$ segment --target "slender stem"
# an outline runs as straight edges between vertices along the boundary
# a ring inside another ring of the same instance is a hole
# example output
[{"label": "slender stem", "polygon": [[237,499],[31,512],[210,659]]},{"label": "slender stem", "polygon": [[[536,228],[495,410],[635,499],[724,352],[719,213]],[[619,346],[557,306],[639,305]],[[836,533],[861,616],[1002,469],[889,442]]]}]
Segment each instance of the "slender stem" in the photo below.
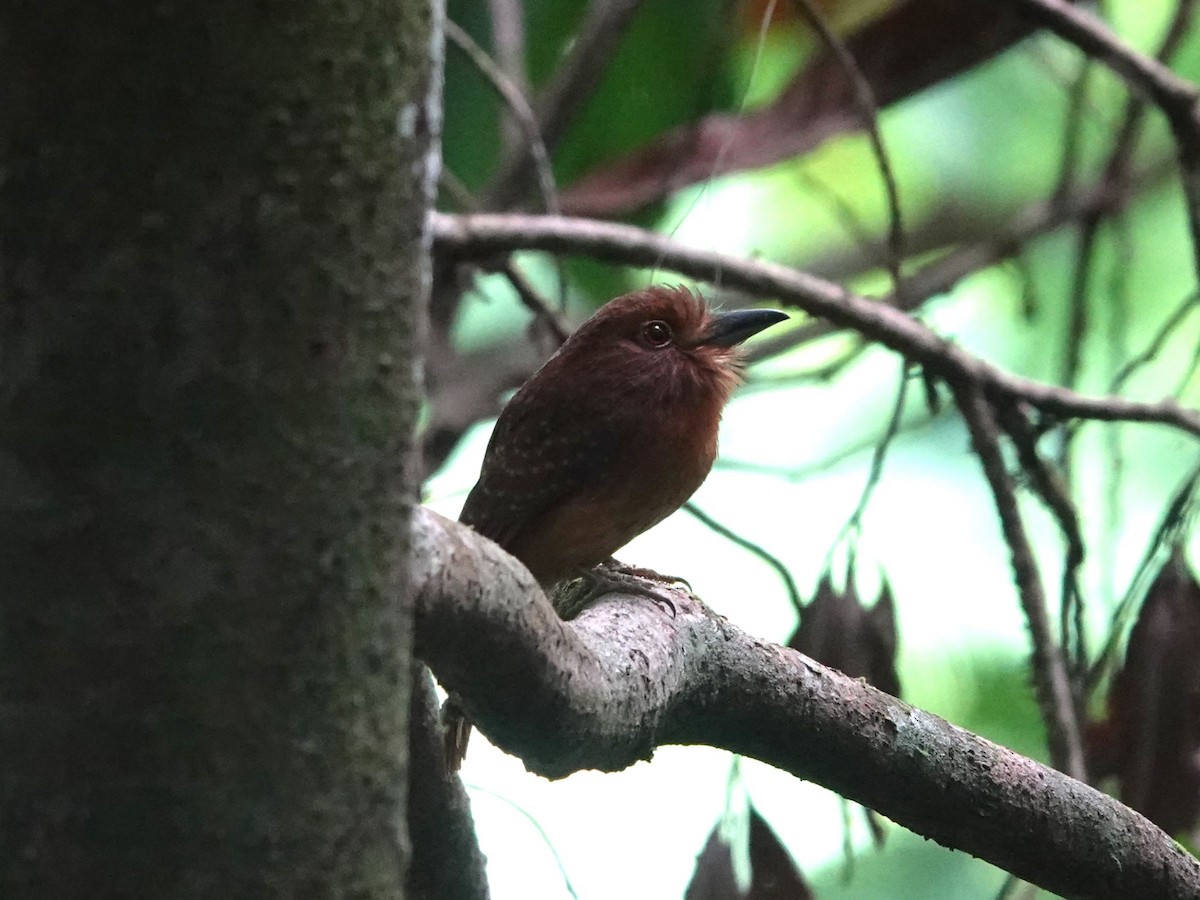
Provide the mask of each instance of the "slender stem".
[{"label": "slender stem", "polygon": [[[642,0],[593,0],[565,58],[535,102],[539,132],[548,148],[555,148],[569,125],[598,85],[608,62]],[[520,198],[529,183],[523,178],[532,148],[531,144],[515,148],[501,161],[491,185],[483,194],[489,208],[504,208]]]},{"label": "slender stem", "polygon": [[1074,698],[1065,660],[1060,647],[1055,642],[1047,611],[1047,601],[1032,549],[1023,524],[1012,479],[1005,466],[1000,446],[999,430],[992,406],[975,385],[952,385],[956,400],[970,432],[974,447],[993,495],[1004,538],[1009,547],[1014,580],[1033,644],[1032,665],[1034,682],[1043,719],[1047,728],[1051,759],[1056,768],[1082,781],[1086,781],[1086,771]]},{"label": "slender stem", "polygon": [[[519,0],[488,0],[489,17],[492,25],[493,53],[496,63],[505,76],[522,95],[528,95],[529,91],[525,59],[525,28],[523,3]],[[511,110],[505,117],[503,131],[504,148],[510,151],[519,146],[524,147],[523,130],[519,122],[514,121]]]}]

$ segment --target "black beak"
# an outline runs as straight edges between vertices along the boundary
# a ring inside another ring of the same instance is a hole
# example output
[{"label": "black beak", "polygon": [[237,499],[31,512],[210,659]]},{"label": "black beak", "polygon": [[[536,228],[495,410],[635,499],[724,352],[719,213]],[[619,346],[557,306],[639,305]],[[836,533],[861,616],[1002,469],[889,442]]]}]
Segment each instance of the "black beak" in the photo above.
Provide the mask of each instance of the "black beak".
[{"label": "black beak", "polygon": [[707,346],[730,347],[740,343],[763,330],[789,318],[785,312],[769,309],[745,309],[719,313],[712,315],[708,332],[700,343]]}]

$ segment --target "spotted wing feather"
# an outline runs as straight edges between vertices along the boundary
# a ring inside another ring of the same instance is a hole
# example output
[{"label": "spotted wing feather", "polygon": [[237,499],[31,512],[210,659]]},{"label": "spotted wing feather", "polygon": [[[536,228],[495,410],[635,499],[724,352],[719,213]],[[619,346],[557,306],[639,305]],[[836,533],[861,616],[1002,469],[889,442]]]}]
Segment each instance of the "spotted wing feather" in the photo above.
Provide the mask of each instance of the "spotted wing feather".
[{"label": "spotted wing feather", "polygon": [[584,490],[603,486],[619,437],[581,409],[538,409],[535,416],[518,394],[500,417],[487,449],[479,481],[468,496],[459,520],[509,550],[518,545],[525,530],[541,521],[556,508]]}]

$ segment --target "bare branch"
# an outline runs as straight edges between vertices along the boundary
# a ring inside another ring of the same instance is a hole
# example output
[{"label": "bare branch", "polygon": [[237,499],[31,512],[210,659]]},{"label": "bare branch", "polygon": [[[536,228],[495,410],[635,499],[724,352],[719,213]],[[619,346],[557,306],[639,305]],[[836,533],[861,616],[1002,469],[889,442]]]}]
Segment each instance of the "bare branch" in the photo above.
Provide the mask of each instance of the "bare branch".
[{"label": "bare branch", "polygon": [[1031,19],[1077,47],[1117,73],[1136,91],[1148,96],[1171,119],[1192,119],[1200,92],[1195,85],[1174,73],[1165,63],[1132,49],[1111,31],[1105,23],[1086,10],[1065,0],[1004,0],[1008,5],[1017,7]]},{"label": "bare branch", "polygon": [[555,862],[563,881],[563,887],[572,900],[579,900],[579,895],[560,853],[539,819],[523,806],[507,795],[473,783],[469,785],[469,791],[473,794],[483,794],[504,805],[524,819],[537,834]]},{"label": "bare branch", "polygon": [[569,330],[556,313],[552,310],[511,257],[502,262],[501,270],[514,290],[523,306],[534,315],[535,319],[542,324],[550,334],[556,345],[561,345],[569,335]]},{"label": "bare branch", "polygon": [[[1088,286],[1100,226],[1105,210],[1099,206],[1082,215],[1077,245],[1077,255],[1071,293],[1071,311],[1063,383],[1072,387],[1076,384],[1082,361],[1082,346],[1087,326]],[[1101,182],[1116,194],[1127,179],[1145,115],[1146,106],[1139,96],[1130,96],[1105,165]],[[1194,15],[1196,0],[1180,0],[1154,59],[1165,65],[1171,58],[1188,32]],[[1071,180],[1070,162],[1076,154],[1065,154],[1060,186],[1064,188],[1056,192],[1056,201],[1065,194]],[[1065,470],[1070,478],[1069,456],[1072,432],[1065,432],[1061,455]],[[1080,75],[1080,85],[1085,84],[1085,75]],[[1078,121],[1070,132],[1078,131]]]},{"label": "bare branch", "polygon": [[413,667],[412,692],[410,700],[410,739],[411,759],[409,793],[409,819],[413,844],[413,858],[409,878],[409,888],[415,900],[487,900],[490,895],[485,869],[485,860],[480,850],[468,799],[460,777],[441,777],[443,753],[437,700],[428,670],[419,664]]},{"label": "bare branch", "polygon": [[[1086,549],[1076,509],[1071,499],[1069,488],[1060,471],[1047,462],[1038,451],[1038,433],[1023,411],[1010,405],[1005,405],[996,410],[999,426],[1006,432],[1012,442],[1023,473],[1027,477],[1029,486],[1054,517],[1063,536],[1065,547],[1061,584],[1060,621],[1061,643],[1073,666],[1072,677],[1073,693],[1081,696],[1082,679],[1087,667],[1086,641],[1082,622],[1083,603],[1078,580],[1078,571],[1084,559]],[[1074,628],[1074,645],[1069,639]]]},{"label": "bare branch", "polygon": [[1177,329],[1192,311],[1200,305],[1200,293],[1193,293],[1186,297],[1167,317],[1156,333],[1144,349],[1126,362],[1112,378],[1110,390],[1115,391],[1120,389],[1137,371],[1155,360]]},{"label": "bare branch", "polygon": [[[526,69],[524,8],[522,0],[488,0],[489,18],[492,26],[493,54],[500,70],[514,87],[525,97],[530,93]],[[524,147],[523,130],[519,123],[514,121],[510,110],[505,119],[502,135],[505,149],[511,151],[518,147]]]},{"label": "bare branch", "polygon": [[[1090,215],[1107,216],[1120,202],[1119,194],[1102,185],[1089,190],[1033,204],[1020,212],[1003,228],[997,229],[994,224],[988,225],[989,237],[981,241],[960,246],[920,268],[905,279],[903,297],[893,293],[880,301],[902,310],[911,311],[935,296],[949,292],[963,279],[1018,254],[1030,241]],[[776,338],[767,337],[751,349],[751,361],[763,359],[840,329],[827,321],[819,320],[807,323]]]},{"label": "bare branch", "polygon": [[[516,264],[511,256],[506,256],[496,267],[507,279],[521,302],[549,332],[557,344],[564,343],[569,333],[567,328]],[[481,207],[480,202],[463,182],[444,168],[440,174],[439,186],[449,194],[459,209],[469,212],[478,212]],[[560,283],[560,293],[565,296],[565,286],[566,276],[560,261],[556,257],[555,262]]]},{"label": "bare branch", "polygon": [[[548,148],[555,148],[571,122],[598,85],[608,62],[642,0],[593,0],[569,53],[535,102],[539,130]],[[514,149],[500,164],[492,187],[485,191],[488,207],[501,209],[520,197],[526,184],[521,177],[530,152],[530,145],[525,145]]]},{"label": "bare branch", "polygon": [[1065,0],[1007,0],[1008,4],[1019,9],[1031,20],[1045,27],[1109,68],[1124,79],[1133,91],[1149,97],[1165,115],[1171,127],[1178,147],[1183,187],[1192,237],[1194,266],[1200,279],[1200,108],[1200,91],[1195,84],[1177,75],[1163,62],[1134,50],[1113,33],[1104,22],[1088,11]]},{"label": "bare branch", "polygon": [[1200,890],[1200,864],[1155,826],[1113,798],[789,650],[751,637],[680,591],[674,619],[643,598],[609,596],[569,623],[561,621],[527,572],[495,545],[425,509],[414,520],[413,591],[417,599],[417,648],[446,686],[461,697],[478,726],[499,746],[520,756],[532,771],[556,778],[584,768],[616,771],[650,755],[656,746],[668,743],[713,745],[755,758],[839,792],[940,843],[979,856],[1067,898],[1155,897],[1164,900],[1194,900]]},{"label": "bare branch", "polygon": [[[1146,105],[1139,95],[1129,97],[1118,132],[1105,167],[1105,181],[1110,183],[1124,178],[1128,173],[1146,112]],[[1196,0],[1178,0],[1175,12],[1160,45],[1155,57],[1158,62],[1167,65],[1191,30],[1195,14]]]},{"label": "bare branch", "polygon": [[763,547],[722,524],[701,510],[694,502],[690,501],[683,504],[682,509],[715,533],[747,551],[761,560],[777,573],[783,583],[792,607],[798,615],[803,610],[803,603],[799,589],[788,567],[776,556]]},{"label": "bare branch", "polygon": [[1005,466],[1000,445],[1000,432],[991,406],[975,386],[952,384],[957,403],[970,432],[974,449],[980,459],[985,476],[993,495],[1004,538],[1009,547],[1014,580],[1033,645],[1031,668],[1042,716],[1047,728],[1051,758],[1057,769],[1084,780],[1086,772],[1075,702],[1063,653],[1055,641],[1048,619],[1046,598],[1034,555],[1023,525],[1012,480]]},{"label": "bare branch", "polygon": [[850,537],[852,547],[856,544],[862,526],[862,522],[875,490],[881,479],[888,451],[900,431],[907,398],[910,375],[907,362],[902,361],[896,398],[883,434],[875,446],[872,456],[867,478],[856,506],[834,542],[835,546],[844,538]]},{"label": "bare branch", "polygon": [[507,214],[454,215],[434,212],[430,218],[438,249],[453,256],[470,257],[523,248],[577,254],[628,265],[665,267],[688,276],[733,287],[795,307],[855,331],[898,352],[938,377],[975,380],[990,399],[1025,402],[1051,416],[1109,421],[1137,421],[1167,424],[1200,437],[1200,412],[1182,407],[1171,398],[1151,405],[1114,397],[1092,397],[1004,372],[965,351],[900,310],[853,293],[839,285],[783,265],[690,248],[658,234],[627,225],[572,218]]},{"label": "bare branch", "polygon": [[559,209],[558,197],[548,150],[542,138],[536,116],[522,92],[465,30],[447,18],[445,22],[445,36],[460,49],[500,95],[524,131],[537,173],[537,181],[546,212],[556,213]]},{"label": "bare branch", "polygon": [[[463,28],[447,18],[444,24],[445,36],[460,49],[500,95],[524,131],[536,174],[544,210],[548,213],[558,214],[561,210],[549,152],[542,138],[536,117],[520,87],[512,82],[500,68]],[[567,277],[560,260],[555,259],[560,305],[565,308],[567,293]],[[528,294],[510,274],[510,279],[524,303]],[[452,307],[457,304],[457,297],[452,302],[448,297],[440,300],[435,297],[434,303]]]},{"label": "bare branch", "polygon": [[[1083,614],[1083,601],[1075,575],[1083,557],[1083,545],[1069,497],[1074,474],[1074,437],[1078,429],[1062,429],[1058,463],[1066,480],[1060,492],[1033,446],[1026,448],[1014,433],[1018,447],[1023,449],[1023,463],[1061,524],[1068,543],[1060,608],[1060,628],[1063,646],[1070,655],[1073,647],[1074,671],[1082,674],[1088,665]],[[1076,241],[1076,255],[1070,294],[1070,310],[1061,383],[1072,388],[1078,384],[1091,315],[1090,287],[1104,210],[1097,208],[1082,217]],[[1128,178],[1147,106],[1140,96],[1130,96],[1103,170],[1102,183],[1118,195]],[[1056,201],[1067,193],[1073,185],[1082,120],[1092,59],[1086,56],[1074,93]],[[1180,0],[1155,57],[1161,63],[1167,63],[1190,28],[1196,0]]]}]

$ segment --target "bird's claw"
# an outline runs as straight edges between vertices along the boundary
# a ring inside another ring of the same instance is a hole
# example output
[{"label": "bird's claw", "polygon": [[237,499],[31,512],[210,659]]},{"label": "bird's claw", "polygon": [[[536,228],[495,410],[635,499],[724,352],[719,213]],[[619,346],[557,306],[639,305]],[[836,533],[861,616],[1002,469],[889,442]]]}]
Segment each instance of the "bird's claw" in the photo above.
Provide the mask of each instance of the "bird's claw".
[{"label": "bird's claw", "polygon": [[670,614],[672,619],[676,618],[677,614],[677,609],[673,601],[668,598],[655,594],[648,594],[649,598],[657,605],[661,607],[665,607]]},{"label": "bird's claw", "polygon": [[687,579],[679,576],[664,574],[648,568],[629,565],[610,557],[609,559],[597,566],[611,572],[636,578],[668,585],[683,584],[688,591],[692,593],[692,586]]},{"label": "bird's claw", "polygon": [[572,619],[605,594],[618,592],[647,598],[675,618],[678,613],[676,605],[660,586],[684,583],[690,592],[690,585],[685,580],[661,574],[649,569],[628,566],[611,559],[581,574],[581,578],[567,587],[556,592],[553,598],[556,610],[563,619]]}]

